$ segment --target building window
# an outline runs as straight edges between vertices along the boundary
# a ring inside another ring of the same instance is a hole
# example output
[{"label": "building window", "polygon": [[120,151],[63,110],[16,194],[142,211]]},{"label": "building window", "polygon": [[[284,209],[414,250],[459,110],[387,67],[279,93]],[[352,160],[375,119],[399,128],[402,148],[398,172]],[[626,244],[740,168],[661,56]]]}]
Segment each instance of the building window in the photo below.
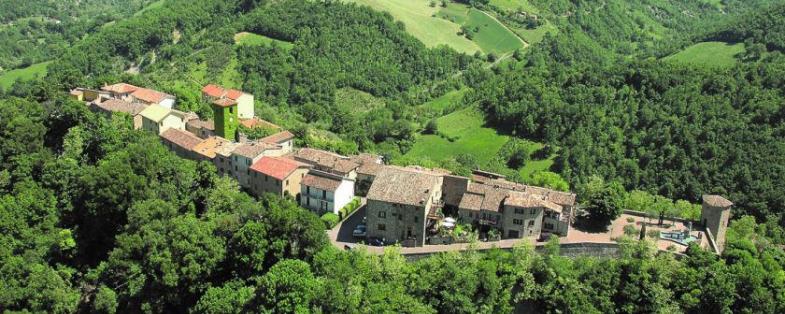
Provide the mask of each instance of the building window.
[{"label": "building window", "polygon": [[306,186],[306,193],[309,194],[310,194],[310,186]]},{"label": "building window", "polygon": [[536,213],[536,209],[532,208],[531,210],[530,208],[530,214],[533,215]]},{"label": "building window", "polygon": [[518,225],[523,225],[523,220],[519,219],[513,219],[513,224]]},{"label": "building window", "polygon": [[524,210],[521,208],[515,208],[514,212],[516,213],[514,214],[524,214]]},{"label": "building window", "polygon": [[235,171],[238,171],[238,167],[236,165],[234,168]]},{"label": "building window", "polygon": [[280,180],[276,180],[276,185],[279,186],[281,185],[281,181]]},{"label": "building window", "polygon": [[266,174],[265,176],[264,179],[265,177],[265,182],[268,182],[268,178],[269,178]]},{"label": "building window", "polygon": [[529,220],[528,225],[528,227],[533,227],[534,225],[534,220]]},{"label": "building window", "polygon": [[325,199],[326,199],[326,191],[322,191],[322,198]]},{"label": "building window", "polygon": [[247,175],[250,175],[250,169],[247,170]]},{"label": "building window", "polygon": [[378,217],[381,218],[386,218],[386,212],[382,211],[381,210],[378,214]]},{"label": "building window", "polygon": [[418,221],[418,216],[415,215],[414,218],[414,222],[417,223]]},{"label": "building window", "polygon": [[288,188],[289,184],[289,180],[286,180],[286,185]]},{"label": "building window", "polygon": [[386,228],[385,224],[378,224],[377,227],[378,230],[381,231],[385,231],[386,229]]},{"label": "building window", "polygon": [[251,165],[251,161],[248,159],[246,159],[246,165],[249,166]]}]

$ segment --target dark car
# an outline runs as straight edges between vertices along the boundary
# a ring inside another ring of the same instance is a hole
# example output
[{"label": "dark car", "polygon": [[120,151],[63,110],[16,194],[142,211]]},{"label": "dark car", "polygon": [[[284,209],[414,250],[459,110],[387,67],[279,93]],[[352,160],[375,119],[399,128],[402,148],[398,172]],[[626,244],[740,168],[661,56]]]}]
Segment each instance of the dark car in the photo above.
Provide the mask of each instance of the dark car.
[{"label": "dark car", "polygon": [[373,246],[384,246],[384,242],[381,240],[377,238],[370,238],[368,241],[368,245]]},{"label": "dark car", "polygon": [[367,228],[365,224],[358,224],[353,231],[352,234],[355,237],[364,237],[367,235],[366,230],[367,232]]}]

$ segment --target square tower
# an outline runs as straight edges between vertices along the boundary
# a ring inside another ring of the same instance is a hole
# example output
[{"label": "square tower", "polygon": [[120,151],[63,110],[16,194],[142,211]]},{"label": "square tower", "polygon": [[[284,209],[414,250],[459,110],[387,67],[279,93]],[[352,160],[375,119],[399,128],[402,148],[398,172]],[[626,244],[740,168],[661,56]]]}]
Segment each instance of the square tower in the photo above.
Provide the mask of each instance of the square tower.
[{"label": "square tower", "polygon": [[237,130],[239,121],[238,118],[238,110],[236,101],[226,98],[214,100],[212,106],[214,114],[214,118],[215,134],[231,141],[237,141]]},{"label": "square tower", "polygon": [[724,251],[725,240],[725,236],[730,216],[731,207],[733,203],[721,196],[717,195],[703,195],[702,199],[701,222],[707,230],[709,230],[714,238],[720,251]]}]

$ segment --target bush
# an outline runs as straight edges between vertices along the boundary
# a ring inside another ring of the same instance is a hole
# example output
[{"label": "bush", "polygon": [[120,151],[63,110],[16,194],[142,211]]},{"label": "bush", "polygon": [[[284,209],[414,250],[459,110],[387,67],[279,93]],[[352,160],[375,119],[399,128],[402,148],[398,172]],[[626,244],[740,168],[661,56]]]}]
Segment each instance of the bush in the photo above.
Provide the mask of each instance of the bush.
[{"label": "bush", "polygon": [[635,220],[633,217],[630,217],[626,218],[626,220],[628,223],[632,223],[636,221]]},{"label": "bush", "polygon": [[355,197],[354,199],[342,208],[339,211],[340,217],[339,215],[339,220],[343,220],[344,219],[359,208],[361,203],[360,198]]},{"label": "bush", "polygon": [[647,235],[649,238],[658,239],[660,235],[660,231],[658,230],[649,230],[648,232],[647,230]]},{"label": "bush", "polygon": [[629,236],[633,236],[639,234],[640,231],[634,225],[630,224],[623,226],[623,231],[625,235]]},{"label": "bush", "polygon": [[438,124],[436,120],[437,119],[433,119],[429,120],[425,127],[424,132],[426,134],[436,134],[438,130]]},{"label": "bush", "polygon": [[327,213],[326,213],[320,217],[321,221],[325,224],[326,229],[331,229],[337,225],[340,220],[338,215],[337,215],[333,213],[329,212]]}]

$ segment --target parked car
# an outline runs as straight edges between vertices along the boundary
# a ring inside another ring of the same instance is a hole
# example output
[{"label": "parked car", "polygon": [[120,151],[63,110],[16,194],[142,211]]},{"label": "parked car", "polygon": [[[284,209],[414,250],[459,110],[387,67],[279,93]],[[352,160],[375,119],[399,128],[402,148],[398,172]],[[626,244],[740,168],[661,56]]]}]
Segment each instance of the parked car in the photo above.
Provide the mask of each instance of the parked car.
[{"label": "parked car", "polygon": [[372,238],[368,239],[368,245],[373,246],[384,246],[384,242],[381,240],[377,238]]},{"label": "parked car", "polygon": [[366,230],[367,232],[367,228],[365,224],[358,224],[353,231],[352,234],[355,237],[364,237],[367,235]]}]

